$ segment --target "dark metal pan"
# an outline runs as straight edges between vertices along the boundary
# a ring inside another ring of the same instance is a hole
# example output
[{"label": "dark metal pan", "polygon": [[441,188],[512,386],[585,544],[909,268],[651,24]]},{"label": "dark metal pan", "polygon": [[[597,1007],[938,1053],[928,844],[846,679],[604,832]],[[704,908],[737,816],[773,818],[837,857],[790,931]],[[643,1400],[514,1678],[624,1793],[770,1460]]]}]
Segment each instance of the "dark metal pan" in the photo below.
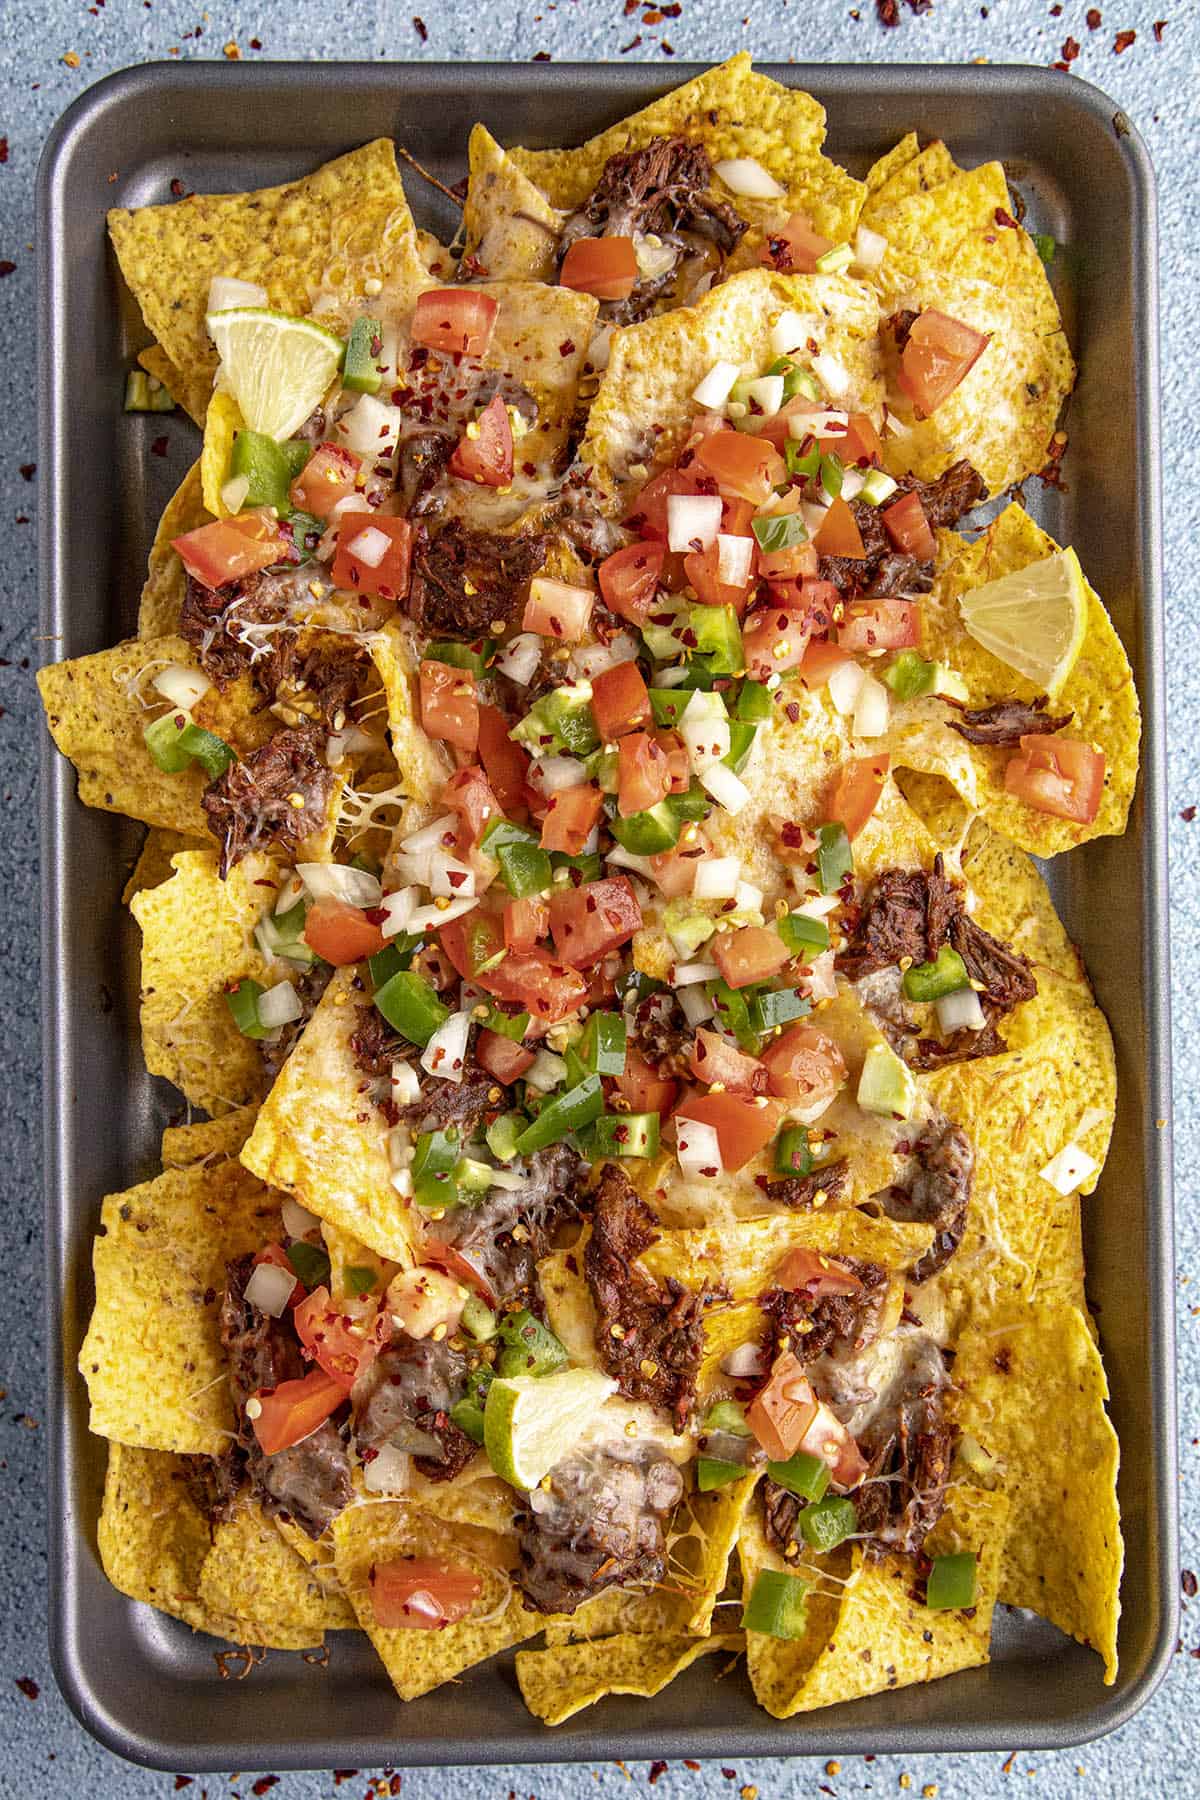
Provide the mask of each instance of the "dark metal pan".
[{"label": "dark metal pan", "polygon": [[[87,1728],[120,1755],[162,1768],[438,1765],[615,1758],[1062,1747],[1115,1728],[1145,1702],[1164,1672],[1174,1641],[1177,1582],[1164,749],[1154,182],[1143,144],[1105,95],[1035,68],[786,66],[766,72],[813,92],[829,109],[829,151],[858,172],[908,128],[947,139],[966,163],[1002,157],[1030,207],[1030,224],[1064,245],[1053,271],[1082,374],[1071,407],[1066,489],[1030,488],[1030,507],[1059,541],[1076,543],[1128,646],[1147,719],[1141,785],[1128,835],[1093,843],[1053,867],[1055,895],[1116,1034],[1121,1098],[1110,1164],[1086,1212],[1087,1261],[1123,1451],[1121,1498],[1128,1551],[1117,1685],[1104,1689],[1098,1659],[1031,1616],[998,1611],[990,1667],[777,1724],[756,1708],[744,1675],[726,1678],[714,1709],[710,1672],[701,1665],[652,1702],[612,1698],[551,1733],[524,1712],[507,1657],[418,1702],[400,1705],[367,1643],[338,1635],[325,1671],[278,1654],[242,1684],[218,1680],[212,1642],[120,1596],[101,1574],[94,1537],[106,1452],[87,1432],[85,1395],[74,1368],[91,1301],[90,1246],[101,1196],[153,1171],[159,1130],[177,1098],[143,1071],[137,1028],[138,934],[118,902],[138,828],[77,805],[71,771],[47,745],[44,761],[44,1008],[50,1373],[50,1555],[52,1656],[63,1692]],[[443,179],[463,172],[468,128],[482,118],[502,141],[539,145],[578,141],[696,71],[630,66],[161,64],[110,76],[70,107],[46,145],[39,181],[42,621],[60,656],[93,651],[130,632],[153,522],[197,449],[186,422],[122,416],[122,368],[145,337],[105,242],[105,208],[167,199],[174,176],[198,191],[247,189],[291,178],[375,135],[392,134]],[[449,236],[449,203],[406,175],[420,221]]]}]

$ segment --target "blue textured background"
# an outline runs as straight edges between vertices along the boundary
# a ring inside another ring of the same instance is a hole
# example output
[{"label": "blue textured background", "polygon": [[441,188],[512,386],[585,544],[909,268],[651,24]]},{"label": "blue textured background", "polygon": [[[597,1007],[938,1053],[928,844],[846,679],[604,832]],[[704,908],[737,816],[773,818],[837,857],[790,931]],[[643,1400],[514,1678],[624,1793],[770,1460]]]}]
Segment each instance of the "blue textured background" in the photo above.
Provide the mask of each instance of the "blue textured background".
[{"label": "blue textured background", "polygon": [[[420,0],[425,28],[405,10],[334,0],[278,0],[204,13],[178,0],[50,0],[40,9],[0,8],[0,243],[0,415],[7,421],[0,453],[0,957],[0,1040],[7,1064],[0,1088],[0,1152],[7,1177],[0,1217],[0,1261],[7,1298],[0,1348],[0,1800],[50,1796],[167,1796],[175,1779],[122,1765],[83,1734],[56,1693],[46,1654],[41,1307],[39,1046],[36,1009],[37,914],[36,775],[40,722],[31,669],[36,663],[33,179],[42,140],[58,114],[94,80],[116,68],[169,55],[313,59],[316,55],[413,59],[645,58],[716,61],[744,46],[763,59],[1055,63],[1078,40],[1072,70],[1106,90],[1145,136],[1158,173],[1161,211],[1173,918],[1184,1564],[1200,1561],[1200,1514],[1192,1482],[1200,1441],[1200,1312],[1188,1285],[1200,1244],[1188,1204],[1197,1161],[1200,996],[1195,891],[1200,829],[1183,815],[1200,797],[1200,668],[1194,653],[1200,604],[1193,581],[1200,517],[1197,353],[1197,103],[1196,8],[1168,0],[1102,0],[1089,28],[1087,0],[934,0],[932,11],[883,30],[872,3],[746,0],[748,16],[710,0],[684,0],[678,17],[650,21],[618,0],[496,0],[477,8]],[[979,1799],[1019,1790],[1056,1796],[1200,1793],[1195,1716],[1200,1684],[1200,1599],[1184,1610],[1180,1646],[1164,1686],[1134,1722],[1108,1739],[1075,1752],[1002,1756],[763,1761],[669,1767],[656,1782],[656,1795],[749,1800],[872,1792]],[[338,1784],[332,1775],[286,1775],[270,1791],[291,1800],[401,1792],[410,1800],[562,1800],[575,1795],[619,1796],[648,1782],[647,1765],[411,1772],[393,1781],[364,1770]],[[263,1771],[198,1779],[189,1790],[198,1800],[254,1793]],[[1116,33],[1136,30],[1134,45],[1116,54]]]}]

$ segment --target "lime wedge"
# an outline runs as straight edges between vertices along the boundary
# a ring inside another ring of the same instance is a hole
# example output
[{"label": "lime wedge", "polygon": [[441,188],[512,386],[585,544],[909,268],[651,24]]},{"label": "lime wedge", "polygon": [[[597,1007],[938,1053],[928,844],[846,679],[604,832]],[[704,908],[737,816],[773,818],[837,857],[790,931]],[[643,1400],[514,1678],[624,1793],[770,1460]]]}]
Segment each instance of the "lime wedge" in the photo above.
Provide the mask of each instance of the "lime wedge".
[{"label": "lime wedge", "polygon": [[207,314],[206,325],[219,353],[225,382],[235,398],[247,427],[281,441],[296,432],[319,403],[339,367],[344,348],[342,340],[315,323],[260,308],[241,307]]},{"label": "lime wedge", "polygon": [[616,1389],[615,1381],[596,1370],[576,1368],[541,1377],[527,1376],[494,1379],[488,1390],[484,1415],[485,1450],[495,1472],[512,1486],[528,1492],[576,1446],[598,1408]]},{"label": "lime wedge", "polygon": [[1088,603],[1085,583],[1075,552],[1070,547],[967,592],[960,597],[961,616],[966,630],[981,645],[1053,698],[1072,671],[1087,631]]}]

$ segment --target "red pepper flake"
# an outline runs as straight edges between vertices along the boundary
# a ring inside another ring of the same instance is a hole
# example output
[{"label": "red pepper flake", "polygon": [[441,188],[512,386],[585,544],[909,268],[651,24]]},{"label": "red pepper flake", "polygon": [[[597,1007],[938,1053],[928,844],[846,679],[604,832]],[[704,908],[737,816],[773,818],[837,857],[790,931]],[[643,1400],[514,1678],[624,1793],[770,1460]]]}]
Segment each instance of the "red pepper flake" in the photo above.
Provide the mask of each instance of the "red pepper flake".
[{"label": "red pepper flake", "polygon": [[27,463],[19,465],[19,471],[23,479],[28,482],[32,481],[36,473],[37,467],[36,463]]},{"label": "red pepper flake", "polygon": [[649,8],[643,12],[641,21],[644,26],[650,26],[657,25],[662,22],[663,16],[662,12],[656,8]]},{"label": "red pepper flake", "polygon": [[635,13],[638,9],[639,0],[624,0],[623,15],[628,17]]},{"label": "red pepper flake", "polygon": [[267,1774],[255,1781],[251,1789],[253,1796],[263,1796],[279,1783],[280,1778],[273,1774]]},{"label": "red pepper flake", "polygon": [[249,48],[255,51],[261,51],[263,47],[262,41],[256,37],[252,37],[249,41]]},{"label": "red pepper flake", "polygon": [[6,164],[9,159],[9,145],[7,136],[0,136],[0,164]]},{"label": "red pepper flake", "polygon": [[1195,820],[1198,808],[1194,805],[1190,805],[1181,810],[1180,817],[1184,822],[1190,823]]},{"label": "red pepper flake", "polygon": [[1081,47],[1078,41],[1068,35],[1061,48],[1061,56],[1068,65],[1079,57]]},{"label": "red pepper flake", "polygon": [[0,279],[9,276],[16,271],[17,264],[10,260],[0,259]]},{"label": "red pepper flake", "polygon": [[648,1785],[654,1786],[662,1775],[667,1772],[669,1765],[665,1760],[657,1759],[651,1763],[648,1774]]},{"label": "red pepper flake", "polygon": [[1089,30],[1094,31],[1100,28],[1102,24],[1102,14],[1100,10],[1096,8],[1090,8],[1086,14],[1086,24]]},{"label": "red pepper flake", "polygon": [[999,227],[1017,229],[1017,222],[1004,208],[996,208],[994,214],[995,222]]},{"label": "red pepper flake", "polygon": [[1113,50],[1115,55],[1119,55],[1134,44],[1137,35],[1135,30],[1125,30],[1117,33],[1114,42]]},{"label": "red pepper flake", "polygon": [[545,51],[539,51],[532,56],[531,60],[535,62],[550,62],[552,59],[550,53]]},{"label": "red pepper flake", "polygon": [[702,1765],[696,1760],[684,1758],[684,1766],[693,1772],[699,1772]]},{"label": "red pepper flake", "polygon": [[663,39],[659,46],[661,53],[669,57],[673,57],[676,53],[674,48],[667,40]]},{"label": "red pepper flake", "polygon": [[1194,1572],[1188,1568],[1182,1568],[1181,1573],[1181,1584],[1184,1595],[1189,1598],[1194,1598],[1198,1591],[1198,1585],[1197,1578]]},{"label": "red pepper flake", "polygon": [[167,455],[169,439],[166,435],[162,435],[153,440],[150,447],[152,454],[163,458]]},{"label": "red pepper flake", "polygon": [[559,352],[560,356],[565,357],[573,354],[576,348],[574,341],[568,338],[559,345]]},{"label": "red pepper flake", "polygon": [[179,1792],[194,1784],[194,1778],[183,1775],[176,1775],[175,1780],[175,1791]]},{"label": "red pepper flake", "polygon": [[194,191],[187,189],[180,178],[176,177],[170,181],[170,191],[173,198],[178,199],[184,199],[192,197]]},{"label": "red pepper flake", "polygon": [[32,1677],[24,1676],[15,1679],[15,1684],[25,1697],[31,1701],[35,1701],[39,1698],[40,1690],[38,1683]]},{"label": "red pepper flake", "polygon": [[1152,29],[1155,42],[1160,44],[1163,40],[1163,35],[1168,21],[1164,20],[1158,20],[1153,23]]},{"label": "red pepper flake", "polygon": [[420,41],[424,43],[428,41],[428,29],[423,20],[420,16],[414,15],[412,18],[412,23]]}]

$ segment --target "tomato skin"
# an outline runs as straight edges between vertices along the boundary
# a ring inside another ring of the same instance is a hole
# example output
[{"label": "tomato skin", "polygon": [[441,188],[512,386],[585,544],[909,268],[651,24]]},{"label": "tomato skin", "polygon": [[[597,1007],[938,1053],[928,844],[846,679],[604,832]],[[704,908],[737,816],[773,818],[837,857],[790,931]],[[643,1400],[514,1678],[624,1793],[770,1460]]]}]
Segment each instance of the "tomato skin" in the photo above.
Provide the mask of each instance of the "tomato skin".
[{"label": "tomato skin", "polygon": [[503,815],[503,809],[482,769],[475,765],[458,770],[447,781],[439,797],[439,803],[457,814],[459,823],[455,836],[456,847],[463,856],[474,847],[490,822]]},{"label": "tomato skin", "polygon": [[802,1023],[789,1027],[764,1050],[762,1059],[767,1071],[770,1093],[790,1102],[802,1102],[805,1111],[822,1111],[830,1104],[846,1078],[845,1062],[837,1043],[813,1026]]},{"label": "tomato skin", "polygon": [[625,1069],[621,1075],[612,1078],[613,1089],[626,1101],[631,1112],[658,1112],[665,1121],[675,1103],[680,1086],[674,1079],[662,1077],[632,1043],[627,1048]]},{"label": "tomato skin", "polygon": [[[356,491],[356,479],[361,467],[361,457],[331,442],[321,442],[303,469],[290,485],[289,496],[292,506],[323,521],[329,521],[336,505]],[[369,510],[363,502],[365,515]]]},{"label": "tomato skin", "polygon": [[640,731],[620,738],[618,746],[618,809],[621,816],[626,818],[657,805],[671,791],[672,779],[668,756],[658,742],[646,732]]},{"label": "tomato skin", "polygon": [[492,790],[503,814],[511,818],[524,810],[525,784],[531,759],[523,747],[510,739],[508,722],[503,712],[494,705],[479,703],[478,752]]},{"label": "tomato skin", "polygon": [[188,573],[204,586],[214,589],[256,572],[276,562],[295,560],[294,545],[279,532],[275,518],[264,510],[257,509],[226,519],[214,520],[172,540],[172,545]]},{"label": "tomato skin", "polygon": [[735,932],[717,933],[710,941],[713,958],[730,987],[739,988],[766,980],[777,973],[790,959],[789,953],[776,932],[766,927],[747,926]]},{"label": "tomato skin", "polygon": [[822,454],[836,453],[846,465],[853,464],[860,466],[879,463],[882,447],[878,433],[869,415],[862,413],[850,414],[847,429],[837,437],[822,437],[819,441]]},{"label": "tomato skin", "polygon": [[525,951],[532,949],[549,931],[549,911],[547,902],[535,896],[510,899],[505,905],[503,930],[505,946],[510,950]]},{"label": "tomato skin", "polygon": [[769,235],[760,260],[784,273],[816,273],[817,258],[833,247],[832,241],[817,232],[805,212],[797,211],[791,215],[779,231]]},{"label": "tomato skin", "polygon": [[[330,574],[335,587],[363,595],[394,601],[404,598],[409,590],[412,531],[408,520],[381,514],[356,512],[344,515],[338,521],[336,551]],[[377,566],[372,567],[355,554],[354,545],[366,531],[379,531],[391,541]]]},{"label": "tomato skin", "polygon": [[819,555],[843,557],[855,560],[865,560],[866,553],[859,528],[847,501],[839,495],[831,504],[813,540]]},{"label": "tomato skin", "polygon": [[742,1053],[717,1033],[700,1027],[697,1031],[690,1055],[690,1069],[697,1080],[710,1085],[719,1083],[728,1091],[749,1095],[766,1091],[767,1084],[762,1065],[756,1058]]},{"label": "tomato skin", "polygon": [[898,550],[924,561],[934,560],[937,550],[936,540],[917,493],[911,492],[901,496],[881,511],[881,519]]},{"label": "tomato skin", "polygon": [[688,855],[677,848],[651,857],[652,878],[664,896],[668,899],[692,893],[698,860],[696,854]]},{"label": "tomato skin", "polygon": [[546,850],[563,852],[573,856],[581,854],[587,841],[599,820],[603,807],[603,795],[600,789],[591,783],[555,792],[550,798],[541,833],[541,847]]},{"label": "tomato skin", "polygon": [[482,1067],[500,1083],[507,1085],[521,1077],[535,1061],[535,1053],[499,1033],[482,1028],[478,1033],[475,1049],[476,1058]]},{"label": "tomato skin", "polygon": [[599,567],[598,578],[601,593],[607,607],[613,612],[640,627],[652,609],[665,555],[665,545],[643,541],[625,547],[608,556]]},{"label": "tomato skin", "polygon": [[970,371],[989,343],[991,336],[931,308],[921,313],[912,326],[899,363],[898,384],[912,402],[917,418],[929,417],[950,395]]},{"label": "tomato skin", "polygon": [[760,1445],[770,1459],[786,1461],[793,1455],[818,1413],[818,1401],[799,1361],[789,1349],[776,1357],[769,1379],[746,1410],[746,1420]]},{"label": "tomato skin", "polygon": [[534,577],[522,619],[522,630],[553,639],[558,642],[580,642],[587,627],[595,597],[591,590],[543,577]]},{"label": "tomato skin", "polygon": [[382,1629],[439,1630],[467,1616],[482,1592],[482,1579],[466,1566],[416,1558],[402,1558],[374,1565],[370,1573],[370,1599],[376,1623]]},{"label": "tomato skin", "polygon": [[391,1335],[390,1318],[374,1309],[366,1331],[356,1329],[359,1321],[334,1306],[328,1288],[321,1284],[295,1310],[294,1321],[298,1337],[307,1354],[348,1392],[357,1376],[373,1362],[381,1346]]},{"label": "tomato skin", "polygon": [[833,669],[847,660],[846,654],[838,644],[820,638],[809,643],[800,666],[800,677],[804,686],[811,691],[825,685]]},{"label": "tomato skin", "polygon": [[559,285],[590,294],[601,300],[614,301],[628,298],[637,283],[639,270],[633,237],[615,235],[610,237],[584,237],[575,239],[569,246],[560,270]]},{"label": "tomato skin", "polygon": [[612,877],[566,889],[552,895],[549,903],[551,930],[558,953],[575,968],[586,967],[624,945],[642,925],[641,910],[628,879],[624,877]]},{"label": "tomato skin", "polygon": [[918,645],[920,641],[921,611],[920,603],[888,598],[854,601],[846,605],[842,621],[838,628],[838,645],[843,652],[855,653],[906,648]]},{"label": "tomato skin", "polygon": [[668,539],[667,502],[672,495],[692,495],[705,490],[712,492],[712,481],[705,482],[701,472],[693,468],[683,469],[672,467],[661,471],[644,486],[633,502],[623,522],[644,537],[666,545]]},{"label": "tomato skin", "polygon": [[420,664],[419,676],[421,723],[428,736],[444,741],[469,754],[476,752],[479,734],[479,710],[475,677],[472,672],[427,659]]},{"label": "tomato skin", "polygon": [[344,1383],[318,1367],[304,1377],[280,1383],[275,1389],[258,1393],[259,1415],[250,1421],[260,1447],[266,1455],[273,1455],[300,1442],[317,1430],[346,1399],[347,1389]]},{"label": "tomato skin", "polygon": [[810,542],[795,545],[780,551],[768,552],[758,548],[756,552],[757,572],[762,578],[772,582],[814,579],[818,576],[818,555],[815,545]]},{"label": "tomato skin", "polygon": [[375,954],[385,947],[386,941],[379,926],[371,923],[363,909],[337,899],[316,902],[309,910],[305,923],[304,942],[320,957],[335,966],[345,966]]},{"label": "tomato skin", "polygon": [[705,438],[695,452],[696,464],[736,496],[759,506],[770,497],[774,487],[787,479],[786,464],[775,446],[760,438],[732,430],[714,432]]},{"label": "tomato skin", "polygon": [[511,421],[502,397],[497,392],[473,424],[466,427],[450,459],[448,467],[452,475],[491,487],[504,487],[510,483],[513,475],[514,447]]},{"label": "tomato skin", "polygon": [[497,998],[514,1002],[547,1024],[553,1024],[577,1011],[588,995],[588,983],[580,973],[544,947],[536,946],[525,952],[510,952],[496,968],[477,978],[480,985]]},{"label": "tomato skin", "polygon": [[1019,750],[1010,758],[1005,771],[1005,790],[1035,809],[1084,825],[1095,822],[1103,795],[1106,766],[1105,754],[1080,741],[1044,734],[1022,736]]},{"label": "tomato skin", "polygon": [[818,1298],[828,1296],[849,1295],[861,1292],[864,1284],[848,1267],[812,1249],[799,1247],[788,1252],[777,1267],[773,1279],[775,1285],[795,1291],[803,1290]]},{"label": "tomato skin", "polygon": [[750,558],[749,571],[745,583],[737,584],[721,581],[719,573],[720,545],[715,541],[703,550],[686,553],[684,557],[684,568],[688,581],[695,591],[698,601],[710,605],[732,605],[741,619],[746,609],[754,570],[754,556]]},{"label": "tomato skin", "polygon": [[754,681],[765,682],[772,675],[796,667],[804,659],[813,625],[808,613],[800,608],[767,602],[753,609],[747,616],[743,631],[743,645],[747,673]]},{"label": "tomato skin", "polygon": [[834,782],[827,808],[828,820],[843,824],[849,838],[854,839],[872,815],[885,786],[890,768],[890,754],[881,753],[874,756],[855,760],[843,765]]},{"label": "tomato skin", "polygon": [[868,1463],[859,1450],[857,1443],[831,1409],[824,1402],[818,1402],[816,1414],[796,1444],[796,1451],[816,1456],[827,1463],[831,1471],[831,1486],[847,1492],[860,1483],[868,1468]]},{"label": "tomato skin", "polygon": [[427,290],[417,301],[411,328],[412,342],[436,351],[482,357],[489,346],[499,308],[495,298],[476,289],[446,288]]},{"label": "tomato skin", "polygon": [[636,663],[629,661],[617,664],[605,670],[592,680],[592,711],[600,737],[606,743],[649,723],[652,713],[648,690],[644,679]]},{"label": "tomato skin", "polygon": [[777,1131],[782,1112],[779,1102],[762,1096],[751,1097],[727,1093],[689,1095],[676,1109],[676,1120],[696,1119],[716,1129],[723,1168],[736,1173],[769,1143]]},{"label": "tomato skin", "polygon": [[[670,793],[684,793],[690,787],[691,767],[689,754],[678,732],[664,726],[655,730],[652,734],[656,743],[666,756],[670,783]],[[669,856],[676,853],[667,851],[663,856]]]}]

